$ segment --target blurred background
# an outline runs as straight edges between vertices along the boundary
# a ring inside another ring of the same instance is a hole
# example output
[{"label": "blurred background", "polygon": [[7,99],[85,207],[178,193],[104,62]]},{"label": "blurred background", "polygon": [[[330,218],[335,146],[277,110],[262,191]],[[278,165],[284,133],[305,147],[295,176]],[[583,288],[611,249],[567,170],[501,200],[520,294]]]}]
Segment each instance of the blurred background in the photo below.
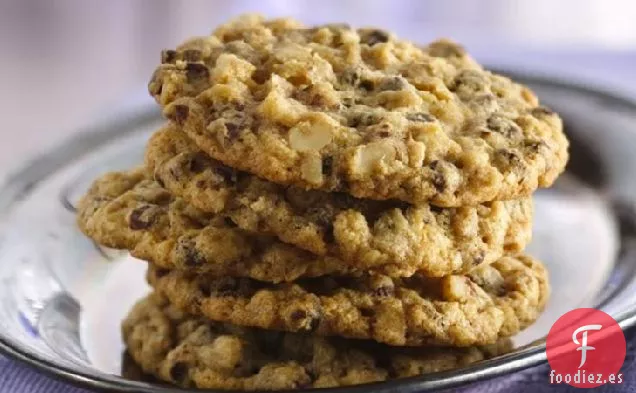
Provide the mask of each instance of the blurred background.
[{"label": "blurred background", "polygon": [[345,21],[355,26],[373,25],[394,31],[399,35],[422,43],[443,36],[462,42],[478,59],[488,65],[550,75],[584,84],[597,86],[636,97],[636,0],[438,0],[246,0],[242,1],[112,0],[0,0],[0,112],[3,117],[0,146],[0,173],[4,173],[25,159],[102,116],[116,112],[120,107],[133,104],[152,104],[144,87],[158,61],[161,48],[171,48],[188,36],[208,34],[215,25],[241,13],[255,11],[271,16],[292,16],[309,23]]}]

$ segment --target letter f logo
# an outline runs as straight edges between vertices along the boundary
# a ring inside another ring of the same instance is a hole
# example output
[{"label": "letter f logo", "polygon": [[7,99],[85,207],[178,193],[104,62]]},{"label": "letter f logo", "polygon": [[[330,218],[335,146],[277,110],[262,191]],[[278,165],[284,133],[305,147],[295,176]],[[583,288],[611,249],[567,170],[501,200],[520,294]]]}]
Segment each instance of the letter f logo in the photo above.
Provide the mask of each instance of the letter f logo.
[{"label": "letter f logo", "polygon": [[[586,325],[582,326],[575,330],[572,336],[572,339],[575,344],[580,345],[577,349],[577,351],[581,351],[581,362],[578,368],[580,368],[585,364],[586,360],[586,354],[588,350],[595,350],[596,348],[592,346],[587,346],[588,338],[588,330],[600,330],[603,326],[599,324],[594,324],[592,325]],[[578,333],[582,333],[582,342],[579,342],[577,338]]]}]

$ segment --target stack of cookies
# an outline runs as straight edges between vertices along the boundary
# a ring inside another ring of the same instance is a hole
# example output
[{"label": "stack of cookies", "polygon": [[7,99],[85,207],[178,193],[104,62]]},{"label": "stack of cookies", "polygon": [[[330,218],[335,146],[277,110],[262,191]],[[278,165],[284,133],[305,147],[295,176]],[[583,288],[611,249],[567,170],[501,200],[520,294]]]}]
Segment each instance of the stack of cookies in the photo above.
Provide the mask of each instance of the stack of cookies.
[{"label": "stack of cookies", "polygon": [[501,353],[511,346],[508,338],[536,321],[549,296],[548,274],[542,263],[522,253],[531,236],[533,190],[551,185],[566,166],[568,145],[559,116],[541,105],[530,89],[483,69],[456,44],[442,39],[423,48],[378,29],[353,29],[342,23],[308,28],[290,19],[267,21],[251,14],[219,27],[212,35],[188,40],[175,50],[165,50],[148,87],[168,121],[148,141],[144,166],[98,178],[79,205],[79,225],[99,245],[129,250],[132,255],[149,263],[147,278],[154,292],[137,304],[122,326],[129,353],[145,372],[180,386],[235,389],[283,389],[352,385],[451,369]]}]

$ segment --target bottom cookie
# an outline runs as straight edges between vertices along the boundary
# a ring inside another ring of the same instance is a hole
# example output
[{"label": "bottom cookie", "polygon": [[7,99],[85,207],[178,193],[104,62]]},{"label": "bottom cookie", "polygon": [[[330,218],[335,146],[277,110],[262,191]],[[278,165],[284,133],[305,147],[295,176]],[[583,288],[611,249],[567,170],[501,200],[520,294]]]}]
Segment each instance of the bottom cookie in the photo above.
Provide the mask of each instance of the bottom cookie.
[{"label": "bottom cookie", "polygon": [[494,345],[456,349],[446,348],[422,348],[391,347],[370,341],[320,337],[306,334],[270,331],[224,324],[190,316],[173,307],[159,294],[153,293],[136,304],[122,324],[123,337],[129,354],[144,372],[155,376],[161,380],[185,387],[210,388],[240,390],[273,390],[345,386],[388,380],[453,369],[507,352],[513,347],[509,340],[501,340]]}]

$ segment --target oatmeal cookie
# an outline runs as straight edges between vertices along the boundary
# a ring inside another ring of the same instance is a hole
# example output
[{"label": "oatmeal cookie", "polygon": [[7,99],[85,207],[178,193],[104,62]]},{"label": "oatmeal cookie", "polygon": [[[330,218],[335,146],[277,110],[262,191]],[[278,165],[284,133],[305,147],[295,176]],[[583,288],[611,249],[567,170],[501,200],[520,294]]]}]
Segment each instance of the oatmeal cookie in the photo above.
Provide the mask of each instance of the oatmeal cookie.
[{"label": "oatmeal cookie", "polygon": [[463,348],[393,348],[368,341],[331,338],[234,326],[189,316],[172,306],[163,298],[155,293],[138,302],[131,311],[122,326],[123,337],[131,356],[145,372],[156,376],[160,379],[184,387],[211,388],[234,390],[273,390],[345,386],[413,376],[462,367],[509,351],[513,345],[507,339],[490,346]]},{"label": "oatmeal cookie", "polygon": [[536,320],[543,308],[549,295],[547,271],[541,263],[525,255],[503,257],[493,264],[483,266],[464,276],[454,275],[438,278],[429,278],[419,275],[401,279],[380,275],[365,275],[358,277],[335,277],[329,276],[298,280],[292,283],[269,284],[246,278],[212,278],[199,275],[195,276],[150,266],[147,277],[151,286],[185,312],[218,321],[267,329],[298,332],[309,332],[320,335],[360,339],[370,339],[393,346],[416,346],[437,344],[461,347],[494,343],[499,339],[513,335]]},{"label": "oatmeal cookie", "polygon": [[172,126],[167,126],[152,135],[146,153],[146,165],[156,180],[172,193],[182,198],[189,204],[203,211],[226,216],[240,228],[252,233],[272,235],[285,242],[319,255],[335,257],[358,269],[379,269],[390,275],[409,275],[417,271],[432,277],[467,271],[482,263],[491,263],[506,253],[522,251],[531,239],[532,203],[530,198],[516,200],[490,202],[470,207],[448,208],[436,208],[429,205],[413,206],[397,201],[378,201],[355,198],[343,193],[330,193],[314,190],[306,191],[293,186],[282,186],[230,168],[204,154],[184,135]]},{"label": "oatmeal cookie", "polygon": [[163,268],[177,269],[198,274],[204,273],[215,277],[236,276],[248,277],[269,282],[292,281],[300,277],[310,277],[328,274],[339,275],[353,273],[354,269],[335,258],[317,256],[279,241],[273,237],[251,235],[237,227],[224,217],[204,213],[187,205],[181,200],[176,198],[154,181],[146,179],[145,170],[137,169],[130,172],[114,172],[97,179],[78,205],[78,224],[83,232],[98,243],[107,247],[129,250],[133,256],[153,263]]},{"label": "oatmeal cookie", "polygon": [[267,21],[258,16],[250,15],[220,26],[212,35],[190,39],[175,49],[162,52],[162,63],[155,71],[149,84],[149,91],[164,109],[164,114],[181,128],[206,153],[228,165],[277,183],[333,192],[345,192],[357,197],[382,200],[396,199],[416,204],[430,203],[442,207],[457,207],[491,201],[528,197],[537,187],[549,187],[566,166],[568,145],[559,116],[539,103],[537,97],[526,87],[482,68],[459,45],[443,40],[421,47],[379,29],[356,29],[340,24],[307,28],[292,20],[282,19]]}]

